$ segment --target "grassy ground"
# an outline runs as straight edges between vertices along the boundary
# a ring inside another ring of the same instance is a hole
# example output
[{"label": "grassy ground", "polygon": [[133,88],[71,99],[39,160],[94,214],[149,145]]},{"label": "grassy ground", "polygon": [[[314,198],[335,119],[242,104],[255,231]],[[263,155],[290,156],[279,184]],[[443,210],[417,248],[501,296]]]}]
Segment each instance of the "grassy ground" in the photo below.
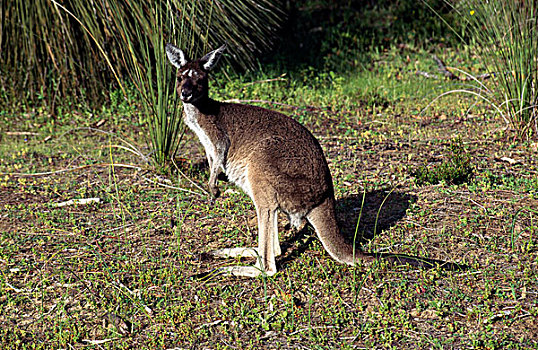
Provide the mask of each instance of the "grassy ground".
[{"label": "grassy ground", "polygon": [[[128,142],[147,154],[145,132],[136,109],[121,101],[96,113],[74,106],[53,117],[37,107],[22,115],[0,115],[0,343],[2,348],[211,348],[538,348],[538,211],[538,143],[514,142],[503,121],[486,104],[467,110],[476,102],[455,95],[422,110],[448,83],[416,76],[415,70],[436,71],[430,52],[411,43],[394,43],[369,54],[369,67],[344,70],[298,68],[291,72],[275,68],[249,75],[220,74],[213,82],[213,95],[221,99],[257,100],[257,104],[282,111],[306,125],[322,143],[334,180],[341,226],[352,237],[357,226],[367,251],[394,252],[468,264],[468,271],[425,270],[379,263],[354,267],[341,266],[329,257],[309,226],[297,233],[280,227],[285,254],[278,261],[280,272],[272,278],[246,279],[216,277],[202,281],[189,277],[226,264],[250,264],[250,260],[232,261],[210,259],[204,254],[215,248],[256,245],[256,215],[250,199],[230,184],[220,182],[224,195],[213,203],[191,181],[204,186],[208,176],[202,148],[190,132],[186,132],[178,166],[186,176],[177,173],[161,177],[146,165],[139,156],[125,150]],[[448,160],[452,145],[462,145],[473,169],[473,180],[462,184],[416,184],[415,170],[426,165],[431,168]],[[436,45],[431,48],[449,64],[472,71],[474,62],[465,52]],[[99,202],[61,206],[57,204],[79,198],[99,198]]]}]

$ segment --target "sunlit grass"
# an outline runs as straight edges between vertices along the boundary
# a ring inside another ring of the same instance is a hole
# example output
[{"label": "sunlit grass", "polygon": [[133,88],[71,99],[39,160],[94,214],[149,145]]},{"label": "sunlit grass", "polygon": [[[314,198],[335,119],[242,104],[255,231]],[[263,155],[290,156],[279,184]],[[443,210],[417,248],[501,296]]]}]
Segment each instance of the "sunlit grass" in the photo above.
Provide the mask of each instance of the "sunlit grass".
[{"label": "sunlit grass", "polygon": [[538,132],[538,91],[535,86],[538,82],[538,62],[535,57],[538,49],[538,20],[536,2],[532,1],[509,1],[495,0],[491,1],[471,0],[458,2],[453,5],[460,18],[461,28],[458,28],[464,37],[459,36],[468,46],[470,50],[478,55],[485,72],[478,77],[458,69],[456,73],[464,75],[469,84],[463,89],[452,90],[450,93],[470,94],[492,106],[505,120],[510,128],[515,130],[520,139],[529,139],[535,137]]},{"label": "sunlit grass", "polygon": [[[298,75],[301,79],[261,82],[274,74],[234,76],[224,85],[224,75],[215,77],[215,98],[237,97],[287,103],[303,109],[283,109],[290,116],[304,121],[323,146],[334,179],[342,225],[359,236],[376,231],[376,235],[364,245],[364,250],[401,252],[468,263],[474,270],[455,273],[360,262],[358,268],[349,268],[332,260],[309,228],[298,237],[280,222],[281,238],[288,248],[275,277],[254,280],[217,277],[203,282],[189,277],[225,264],[246,264],[250,261],[205,260],[203,254],[215,248],[256,245],[255,209],[248,196],[223,181],[223,197],[211,204],[206,198],[156,185],[159,177],[139,170],[96,166],[56,175],[36,177],[16,176],[12,174],[74,167],[87,162],[117,164],[131,162],[133,154],[96,146],[116,139],[85,131],[63,135],[73,121],[84,123],[84,116],[75,114],[55,123],[52,143],[42,143],[50,129],[36,129],[38,136],[9,136],[0,148],[2,211],[0,222],[0,325],[0,340],[4,348],[23,348],[22,343],[39,349],[99,346],[113,348],[233,347],[251,349],[270,347],[382,348],[507,347],[532,348],[536,338],[526,331],[537,312],[532,296],[536,288],[536,211],[529,206],[534,205],[536,162],[519,147],[515,156],[524,161],[507,170],[504,164],[487,158],[488,152],[502,154],[513,151],[483,121],[497,125],[500,121],[484,116],[455,123],[452,119],[437,119],[434,113],[417,114],[430,99],[415,96],[425,82],[411,71],[404,74],[395,49],[387,54],[379,82],[376,95],[360,91],[365,85],[374,88],[375,72],[326,73]],[[481,180],[468,185],[417,185],[407,170],[409,164],[423,164],[433,157],[442,158],[453,133],[461,134]],[[185,137],[191,141],[182,170],[201,185],[207,181],[206,168],[195,167],[203,157],[203,150],[189,132]],[[448,115],[465,116],[466,106],[449,97],[435,107]],[[84,197],[101,197],[101,203],[54,208],[52,203]],[[128,135],[143,143],[128,119],[117,119]],[[125,107],[114,103],[107,115],[126,113]],[[172,184],[178,186],[191,186],[180,176]],[[507,172],[522,178],[511,184]],[[422,60],[429,56],[423,52],[410,58]],[[310,78],[326,84],[312,88]],[[390,83],[390,77],[399,74],[399,83]],[[281,84],[290,84],[287,97]],[[328,110],[333,103],[340,108]]]},{"label": "sunlit grass", "polygon": [[[257,244],[256,210],[251,200],[234,185],[221,181],[223,195],[212,203],[193,184],[206,185],[208,174],[203,147],[192,133],[187,131],[177,164],[186,176],[163,176],[147,168],[118,166],[139,162],[139,156],[116,146],[118,135],[149,154],[144,124],[145,112],[133,82],[124,92],[115,90],[106,105],[96,111],[79,105],[69,105],[53,119],[46,111],[30,109],[27,115],[0,113],[0,345],[2,349],[98,348],[121,349],[152,349],[205,348],[218,349],[309,348],[345,349],[368,348],[415,349],[443,348],[518,349],[536,348],[538,340],[533,332],[537,310],[538,167],[535,142],[511,143],[505,141],[512,136],[492,109],[482,103],[469,113],[474,100],[453,94],[422,110],[446,86],[444,81],[415,76],[415,70],[436,71],[429,48],[402,48],[396,42],[356,59],[368,67],[349,66],[348,50],[331,70],[325,66],[288,70],[265,64],[252,73],[238,74],[223,69],[212,76],[210,95],[218,100],[237,99],[279,110],[304,123],[321,143],[333,177],[340,225],[351,237],[371,237],[362,246],[368,252],[396,252],[465,263],[472,267],[469,271],[451,272],[359,262],[355,269],[333,261],[309,227],[299,234],[285,228],[285,216],[278,222],[285,255],[278,259],[279,273],[271,278],[247,279],[219,277],[199,281],[191,276],[228,264],[248,264],[252,261],[208,259],[204,253],[219,248]],[[455,138],[465,151],[476,175],[470,183],[419,185],[408,169],[447,161]],[[472,65],[457,47],[434,46],[466,67]],[[99,203],[56,208],[55,203],[82,198],[101,198]],[[93,126],[102,119],[101,132],[77,128]],[[132,60],[125,45],[125,60]],[[142,65],[140,73],[153,68]]]}]

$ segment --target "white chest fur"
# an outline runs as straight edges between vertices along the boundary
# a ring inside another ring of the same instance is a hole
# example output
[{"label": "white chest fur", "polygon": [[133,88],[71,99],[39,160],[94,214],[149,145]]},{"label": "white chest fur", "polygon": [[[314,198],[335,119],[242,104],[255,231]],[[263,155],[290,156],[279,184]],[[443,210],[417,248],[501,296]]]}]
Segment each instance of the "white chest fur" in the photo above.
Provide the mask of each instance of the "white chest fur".
[{"label": "white chest fur", "polygon": [[[197,136],[204,147],[210,166],[216,158],[216,148],[206,132],[199,124],[200,112],[192,104],[184,103],[185,121],[187,125]],[[246,162],[242,161],[231,161],[228,159],[224,159],[222,164],[218,164],[226,174],[229,180],[238,186],[250,196],[252,197],[252,191],[250,183],[248,179],[248,166]]]},{"label": "white chest fur", "polygon": [[210,163],[210,165],[215,158],[215,147],[207,134],[200,126],[198,122],[198,110],[191,104],[187,103],[183,103],[185,116],[185,122],[188,127],[195,133],[204,147],[207,156]]}]

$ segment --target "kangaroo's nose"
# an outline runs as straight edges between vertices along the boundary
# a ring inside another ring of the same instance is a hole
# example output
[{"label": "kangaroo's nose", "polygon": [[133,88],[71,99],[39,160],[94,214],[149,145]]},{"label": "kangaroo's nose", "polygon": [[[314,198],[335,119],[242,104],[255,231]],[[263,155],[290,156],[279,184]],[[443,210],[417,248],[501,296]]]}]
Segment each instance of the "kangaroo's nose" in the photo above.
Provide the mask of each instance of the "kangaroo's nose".
[{"label": "kangaroo's nose", "polygon": [[182,86],[181,93],[182,97],[187,97],[191,95],[192,95],[192,91],[193,91],[192,87],[192,83],[190,81],[186,81]]},{"label": "kangaroo's nose", "polygon": [[183,85],[181,88],[181,94],[186,95],[190,95],[192,92],[192,82],[189,80],[187,80]]}]

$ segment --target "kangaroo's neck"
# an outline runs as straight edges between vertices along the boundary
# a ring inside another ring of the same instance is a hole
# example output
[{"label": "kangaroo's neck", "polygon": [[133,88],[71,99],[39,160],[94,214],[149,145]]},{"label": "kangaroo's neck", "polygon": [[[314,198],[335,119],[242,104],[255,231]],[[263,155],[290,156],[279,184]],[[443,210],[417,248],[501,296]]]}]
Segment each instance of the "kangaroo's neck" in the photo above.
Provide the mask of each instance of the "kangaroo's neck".
[{"label": "kangaroo's neck", "polygon": [[184,109],[187,119],[195,118],[199,115],[202,114],[207,116],[211,115],[215,116],[218,115],[221,103],[208,97],[207,98],[199,99],[191,103],[183,102]]}]

